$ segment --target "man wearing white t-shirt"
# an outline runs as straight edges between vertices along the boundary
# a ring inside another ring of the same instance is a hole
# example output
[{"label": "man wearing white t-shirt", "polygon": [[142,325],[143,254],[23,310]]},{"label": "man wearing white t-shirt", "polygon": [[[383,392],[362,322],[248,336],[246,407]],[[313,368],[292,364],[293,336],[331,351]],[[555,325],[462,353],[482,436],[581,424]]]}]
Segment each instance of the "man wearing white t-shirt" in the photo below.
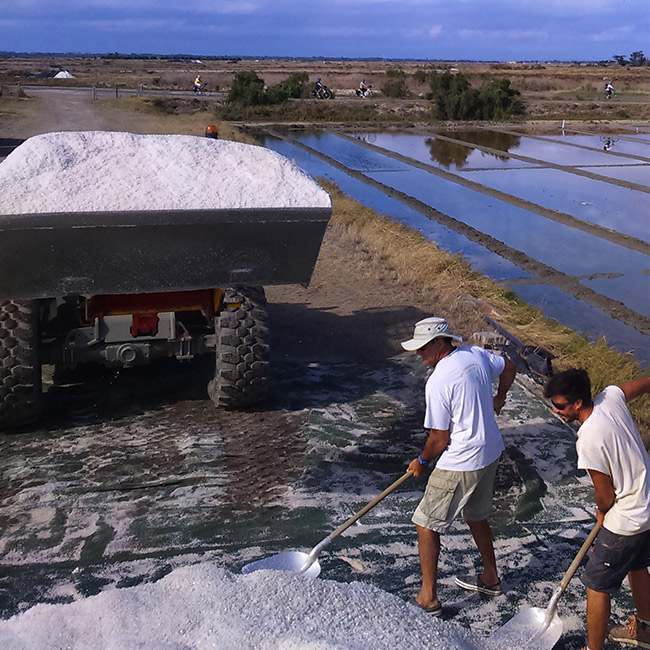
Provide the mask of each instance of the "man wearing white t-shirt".
[{"label": "man wearing white t-shirt", "polygon": [[[592,400],[590,380],[585,370],[571,369],[552,377],[547,383],[544,393],[551,401],[554,411],[566,422],[578,421],[580,425],[577,442],[578,468],[588,471],[594,486],[597,518],[603,527],[597,538],[582,578],[587,594],[587,650],[602,650],[607,634],[610,640],[643,648],[650,648],[650,575],[647,568],[650,564],[650,459],[626,403],[640,395],[650,393],[650,378],[637,379],[619,386],[608,386]],[[627,574],[637,612],[628,618],[627,625],[608,628],[611,611],[611,594],[619,589]]]},{"label": "man wearing white t-shirt", "polygon": [[[500,412],[516,373],[516,365],[510,361],[476,346],[455,348],[453,341],[462,342],[461,337],[451,333],[447,323],[443,318],[430,317],[416,323],[413,338],[401,344],[404,349],[417,352],[424,364],[434,367],[425,388],[426,412],[424,425],[429,431],[429,437],[421,454],[408,467],[417,477],[422,474],[426,465],[439,456],[428,482],[425,493],[412,518],[416,526],[422,577],[421,589],[412,602],[435,617],[443,612],[437,593],[437,571],[441,534],[447,531],[456,517],[461,515],[468,524],[481,556],[484,571],[479,575],[456,577],[456,585],[494,597],[502,592],[497,570],[491,530],[487,520],[491,510],[497,462],[505,447],[493,414]],[[499,377],[497,396],[492,396],[492,381]]]}]

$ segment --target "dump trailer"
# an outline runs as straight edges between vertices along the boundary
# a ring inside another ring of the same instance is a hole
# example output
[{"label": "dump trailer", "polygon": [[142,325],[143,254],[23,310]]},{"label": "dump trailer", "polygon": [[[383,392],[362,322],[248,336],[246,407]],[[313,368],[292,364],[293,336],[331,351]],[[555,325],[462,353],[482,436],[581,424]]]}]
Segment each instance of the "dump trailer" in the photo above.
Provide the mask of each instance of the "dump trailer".
[{"label": "dump trailer", "polygon": [[93,131],[43,134],[24,141],[0,165],[0,430],[20,427],[37,422],[42,410],[41,364],[51,364],[62,369],[88,363],[124,367],[146,364],[162,356],[188,360],[203,354],[215,355],[215,373],[207,392],[218,407],[241,408],[263,400],[268,392],[269,354],[268,331],[264,285],[309,284],[331,210],[330,197],[304,171],[282,156],[263,147],[190,136],[167,136]]}]

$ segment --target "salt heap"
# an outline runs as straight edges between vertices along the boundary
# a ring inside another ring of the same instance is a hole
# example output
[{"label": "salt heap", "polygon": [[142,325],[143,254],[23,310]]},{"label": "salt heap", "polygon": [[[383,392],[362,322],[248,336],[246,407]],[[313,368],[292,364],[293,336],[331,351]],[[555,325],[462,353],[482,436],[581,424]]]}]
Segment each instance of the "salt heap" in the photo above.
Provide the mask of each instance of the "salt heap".
[{"label": "salt heap", "polygon": [[454,624],[433,618],[397,597],[372,586],[359,583],[344,584],[321,579],[311,580],[292,573],[266,570],[245,575],[235,575],[208,562],[177,569],[158,582],[121,589],[110,589],[92,597],[65,605],[40,605],[0,623],[0,646],[5,650],[49,650],[53,648],[94,649],[109,648],[152,650],[172,649],[267,650],[395,650],[403,648],[453,650],[474,650],[478,643],[471,633]]},{"label": "salt heap", "polygon": [[47,133],[30,138],[18,147],[0,164],[1,214],[21,214],[55,212],[173,210],[259,208],[330,208],[330,196],[309,176],[296,165],[279,154],[262,147],[227,141],[180,135],[142,135],[119,132],[88,131]]}]

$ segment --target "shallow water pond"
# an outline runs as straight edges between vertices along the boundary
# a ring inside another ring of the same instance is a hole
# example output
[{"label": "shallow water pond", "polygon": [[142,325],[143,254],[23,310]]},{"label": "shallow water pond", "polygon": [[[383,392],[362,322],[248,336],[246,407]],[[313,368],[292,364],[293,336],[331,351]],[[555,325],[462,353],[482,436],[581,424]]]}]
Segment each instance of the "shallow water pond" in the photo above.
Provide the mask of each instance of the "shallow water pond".
[{"label": "shallow water pond", "polygon": [[[360,143],[329,133],[290,134],[290,142],[268,137],[267,145],[294,159],[310,173],[332,179],[345,192],[380,212],[401,220],[452,252],[461,252],[476,268],[497,279],[513,282],[512,288],[525,299],[531,299],[549,315],[594,338],[604,335],[617,348],[626,352],[633,350],[635,358],[646,365],[650,362],[650,337],[599,310],[557,290],[534,291],[517,281],[531,276],[512,262],[500,263],[496,254],[439,224],[400,199],[390,198],[380,189],[363,184],[364,178],[373,179],[500,240],[512,248],[566,274],[580,278],[583,283],[604,296],[621,302],[645,318],[650,316],[650,280],[648,255],[547,218],[542,210],[556,210],[586,222],[650,242],[650,213],[646,193],[558,170],[507,159],[464,146],[441,153],[435,166],[442,168],[445,155],[457,165],[465,154],[481,157],[483,171],[463,171],[462,176],[503,192],[504,198],[498,199],[454,182],[453,177],[444,178],[391,157],[391,151],[383,153],[363,147],[364,142],[374,146],[391,146],[392,151],[431,165],[431,137],[394,134],[363,134],[356,136]],[[513,135],[504,145],[503,134],[491,133],[475,144],[513,150],[521,145],[521,139]],[[528,139],[531,148],[537,141],[542,148],[561,153],[570,146]],[[540,206],[541,214],[516,205],[518,197]],[[338,162],[338,167],[302,148],[301,144]],[[571,304],[570,314],[557,307],[560,303]],[[618,166],[610,169],[646,169],[638,164],[635,168]],[[585,156],[604,153],[585,151]],[[561,155],[558,164],[566,164]]]}]

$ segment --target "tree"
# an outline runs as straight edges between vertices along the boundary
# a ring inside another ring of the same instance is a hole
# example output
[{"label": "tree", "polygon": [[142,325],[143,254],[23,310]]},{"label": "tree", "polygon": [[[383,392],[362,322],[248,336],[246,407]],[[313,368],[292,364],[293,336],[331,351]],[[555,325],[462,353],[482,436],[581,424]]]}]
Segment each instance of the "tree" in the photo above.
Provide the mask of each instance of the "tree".
[{"label": "tree", "polygon": [[227,99],[232,102],[236,102],[245,106],[260,105],[268,103],[264,87],[264,81],[253,71],[238,72],[234,79]]},{"label": "tree", "polygon": [[483,119],[503,119],[523,112],[523,105],[519,98],[520,92],[511,88],[511,82],[507,79],[496,79],[482,86],[478,95],[478,99]]},{"label": "tree", "polygon": [[624,55],[614,55],[613,57],[616,62],[620,65],[622,66],[626,66],[627,65],[627,61]]},{"label": "tree", "polygon": [[638,67],[643,66],[647,59],[644,55],[643,51],[637,51],[630,54],[629,61],[630,65],[634,67]]},{"label": "tree", "polygon": [[448,120],[497,119],[503,119],[515,114],[523,113],[523,106],[519,98],[519,91],[512,89],[508,79],[496,79],[485,84],[478,90],[473,89],[466,78],[462,73],[452,74],[448,71],[440,75],[432,75],[430,82],[431,92],[426,96],[435,102],[432,112],[434,119]]}]

